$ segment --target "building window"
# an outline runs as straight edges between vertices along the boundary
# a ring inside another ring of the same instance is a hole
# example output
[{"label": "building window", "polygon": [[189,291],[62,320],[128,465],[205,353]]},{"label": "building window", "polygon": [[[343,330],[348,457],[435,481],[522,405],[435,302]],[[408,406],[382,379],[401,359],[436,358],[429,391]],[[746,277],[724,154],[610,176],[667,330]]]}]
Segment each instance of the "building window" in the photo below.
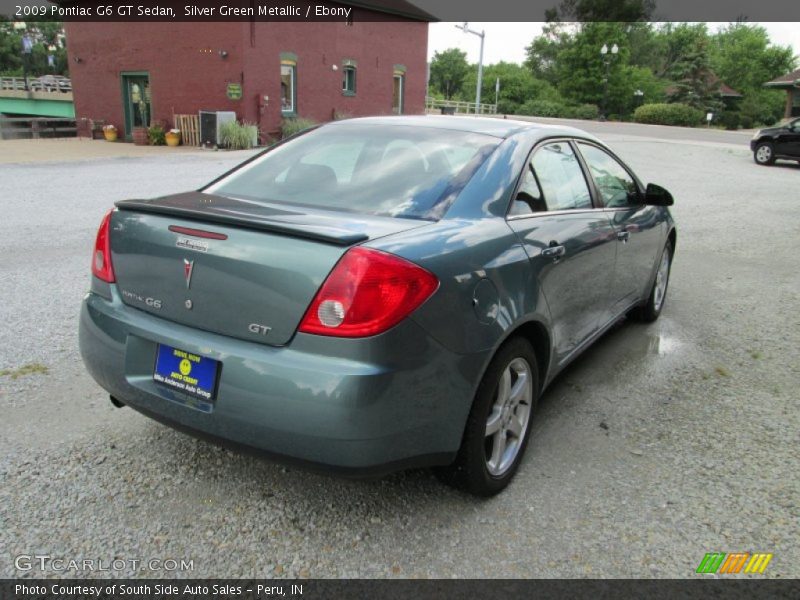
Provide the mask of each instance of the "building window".
[{"label": "building window", "polygon": [[281,58],[281,74],[280,91],[281,113],[290,116],[296,114],[297,98],[296,84],[297,66],[297,58],[295,54],[287,52],[282,52],[280,56]]},{"label": "building window", "polygon": [[281,112],[295,114],[295,90],[296,66],[292,65],[281,65]]},{"label": "building window", "polygon": [[395,65],[393,75],[392,108],[392,112],[395,114],[403,114],[404,110],[404,98],[405,76],[406,69],[404,65]]},{"label": "building window", "polygon": [[356,93],[356,78],[357,62],[352,59],[344,59],[342,62],[342,94],[346,96],[354,96]]}]

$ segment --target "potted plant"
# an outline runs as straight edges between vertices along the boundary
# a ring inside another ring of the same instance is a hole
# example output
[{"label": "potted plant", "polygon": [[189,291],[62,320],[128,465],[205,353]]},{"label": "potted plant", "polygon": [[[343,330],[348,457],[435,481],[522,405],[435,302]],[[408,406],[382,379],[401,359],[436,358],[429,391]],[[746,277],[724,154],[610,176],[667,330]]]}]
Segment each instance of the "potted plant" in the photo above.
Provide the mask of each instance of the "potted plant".
[{"label": "potted plant", "polygon": [[180,130],[176,128],[171,128],[165,135],[166,145],[173,147],[180,145],[181,141],[181,134]]},{"label": "potted plant", "polygon": [[118,132],[116,128],[113,124],[107,124],[102,127],[103,134],[106,141],[112,142],[116,141],[118,136]]},{"label": "potted plant", "polygon": [[165,133],[164,128],[160,125],[152,125],[147,131],[150,145],[158,146],[162,146],[166,144]]}]

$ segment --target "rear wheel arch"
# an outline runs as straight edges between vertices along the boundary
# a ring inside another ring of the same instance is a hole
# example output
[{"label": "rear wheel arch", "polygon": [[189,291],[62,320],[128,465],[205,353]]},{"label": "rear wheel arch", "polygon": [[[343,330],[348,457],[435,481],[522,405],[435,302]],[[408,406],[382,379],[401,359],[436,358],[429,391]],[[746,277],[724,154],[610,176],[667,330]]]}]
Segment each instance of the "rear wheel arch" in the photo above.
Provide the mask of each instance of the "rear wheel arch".
[{"label": "rear wheel arch", "polygon": [[539,376],[539,393],[543,389],[549,369],[549,364],[551,352],[551,337],[546,327],[541,323],[537,321],[529,321],[522,324],[512,331],[506,339],[510,339],[516,336],[525,338],[533,347],[536,357]]},{"label": "rear wheel arch", "polygon": [[536,355],[537,368],[539,373],[539,393],[543,389],[549,369],[551,352],[551,336],[546,326],[538,320],[530,320],[517,324],[514,328],[509,328],[498,342],[489,356],[480,374],[478,384],[482,380],[489,365],[494,358],[509,341],[516,337],[521,337],[530,343]]}]

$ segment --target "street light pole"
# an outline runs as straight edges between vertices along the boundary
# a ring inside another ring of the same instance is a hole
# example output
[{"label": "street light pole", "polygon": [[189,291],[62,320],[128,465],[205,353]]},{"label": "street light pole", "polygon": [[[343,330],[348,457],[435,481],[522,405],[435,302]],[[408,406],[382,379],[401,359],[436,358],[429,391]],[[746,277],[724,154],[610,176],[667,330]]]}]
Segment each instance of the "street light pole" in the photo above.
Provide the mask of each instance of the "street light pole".
[{"label": "street light pole", "polygon": [[478,113],[481,100],[482,77],[483,73],[483,57],[484,47],[485,31],[483,30],[479,32],[468,28],[468,22],[464,22],[462,26],[455,25],[455,27],[463,30],[465,33],[469,33],[480,37],[480,47],[477,82],[476,97],[476,102],[475,113]]},{"label": "street light pole", "polygon": [[603,45],[600,51],[605,67],[604,89],[603,100],[603,109],[602,114],[603,120],[607,119],[608,101],[608,95],[609,73],[611,60],[618,54],[619,49],[616,43],[610,48],[610,55],[607,44]]}]

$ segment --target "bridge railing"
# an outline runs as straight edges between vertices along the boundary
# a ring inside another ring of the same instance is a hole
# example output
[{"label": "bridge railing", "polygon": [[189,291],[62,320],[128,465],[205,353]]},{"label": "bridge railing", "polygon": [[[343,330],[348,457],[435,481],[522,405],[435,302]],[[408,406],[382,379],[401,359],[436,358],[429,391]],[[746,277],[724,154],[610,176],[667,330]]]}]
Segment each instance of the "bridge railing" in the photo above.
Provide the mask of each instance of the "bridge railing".
[{"label": "bridge railing", "polygon": [[497,105],[484,103],[477,104],[474,102],[437,99],[427,96],[425,101],[426,107],[426,112],[441,112],[441,114],[497,114]]},{"label": "bridge railing", "polygon": [[[27,80],[27,91],[51,93],[72,93],[71,79],[62,76],[47,75],[34,78],[30,76]],[[24,77],[0,77],[0,91],[26,91],[26,82]]]}]

